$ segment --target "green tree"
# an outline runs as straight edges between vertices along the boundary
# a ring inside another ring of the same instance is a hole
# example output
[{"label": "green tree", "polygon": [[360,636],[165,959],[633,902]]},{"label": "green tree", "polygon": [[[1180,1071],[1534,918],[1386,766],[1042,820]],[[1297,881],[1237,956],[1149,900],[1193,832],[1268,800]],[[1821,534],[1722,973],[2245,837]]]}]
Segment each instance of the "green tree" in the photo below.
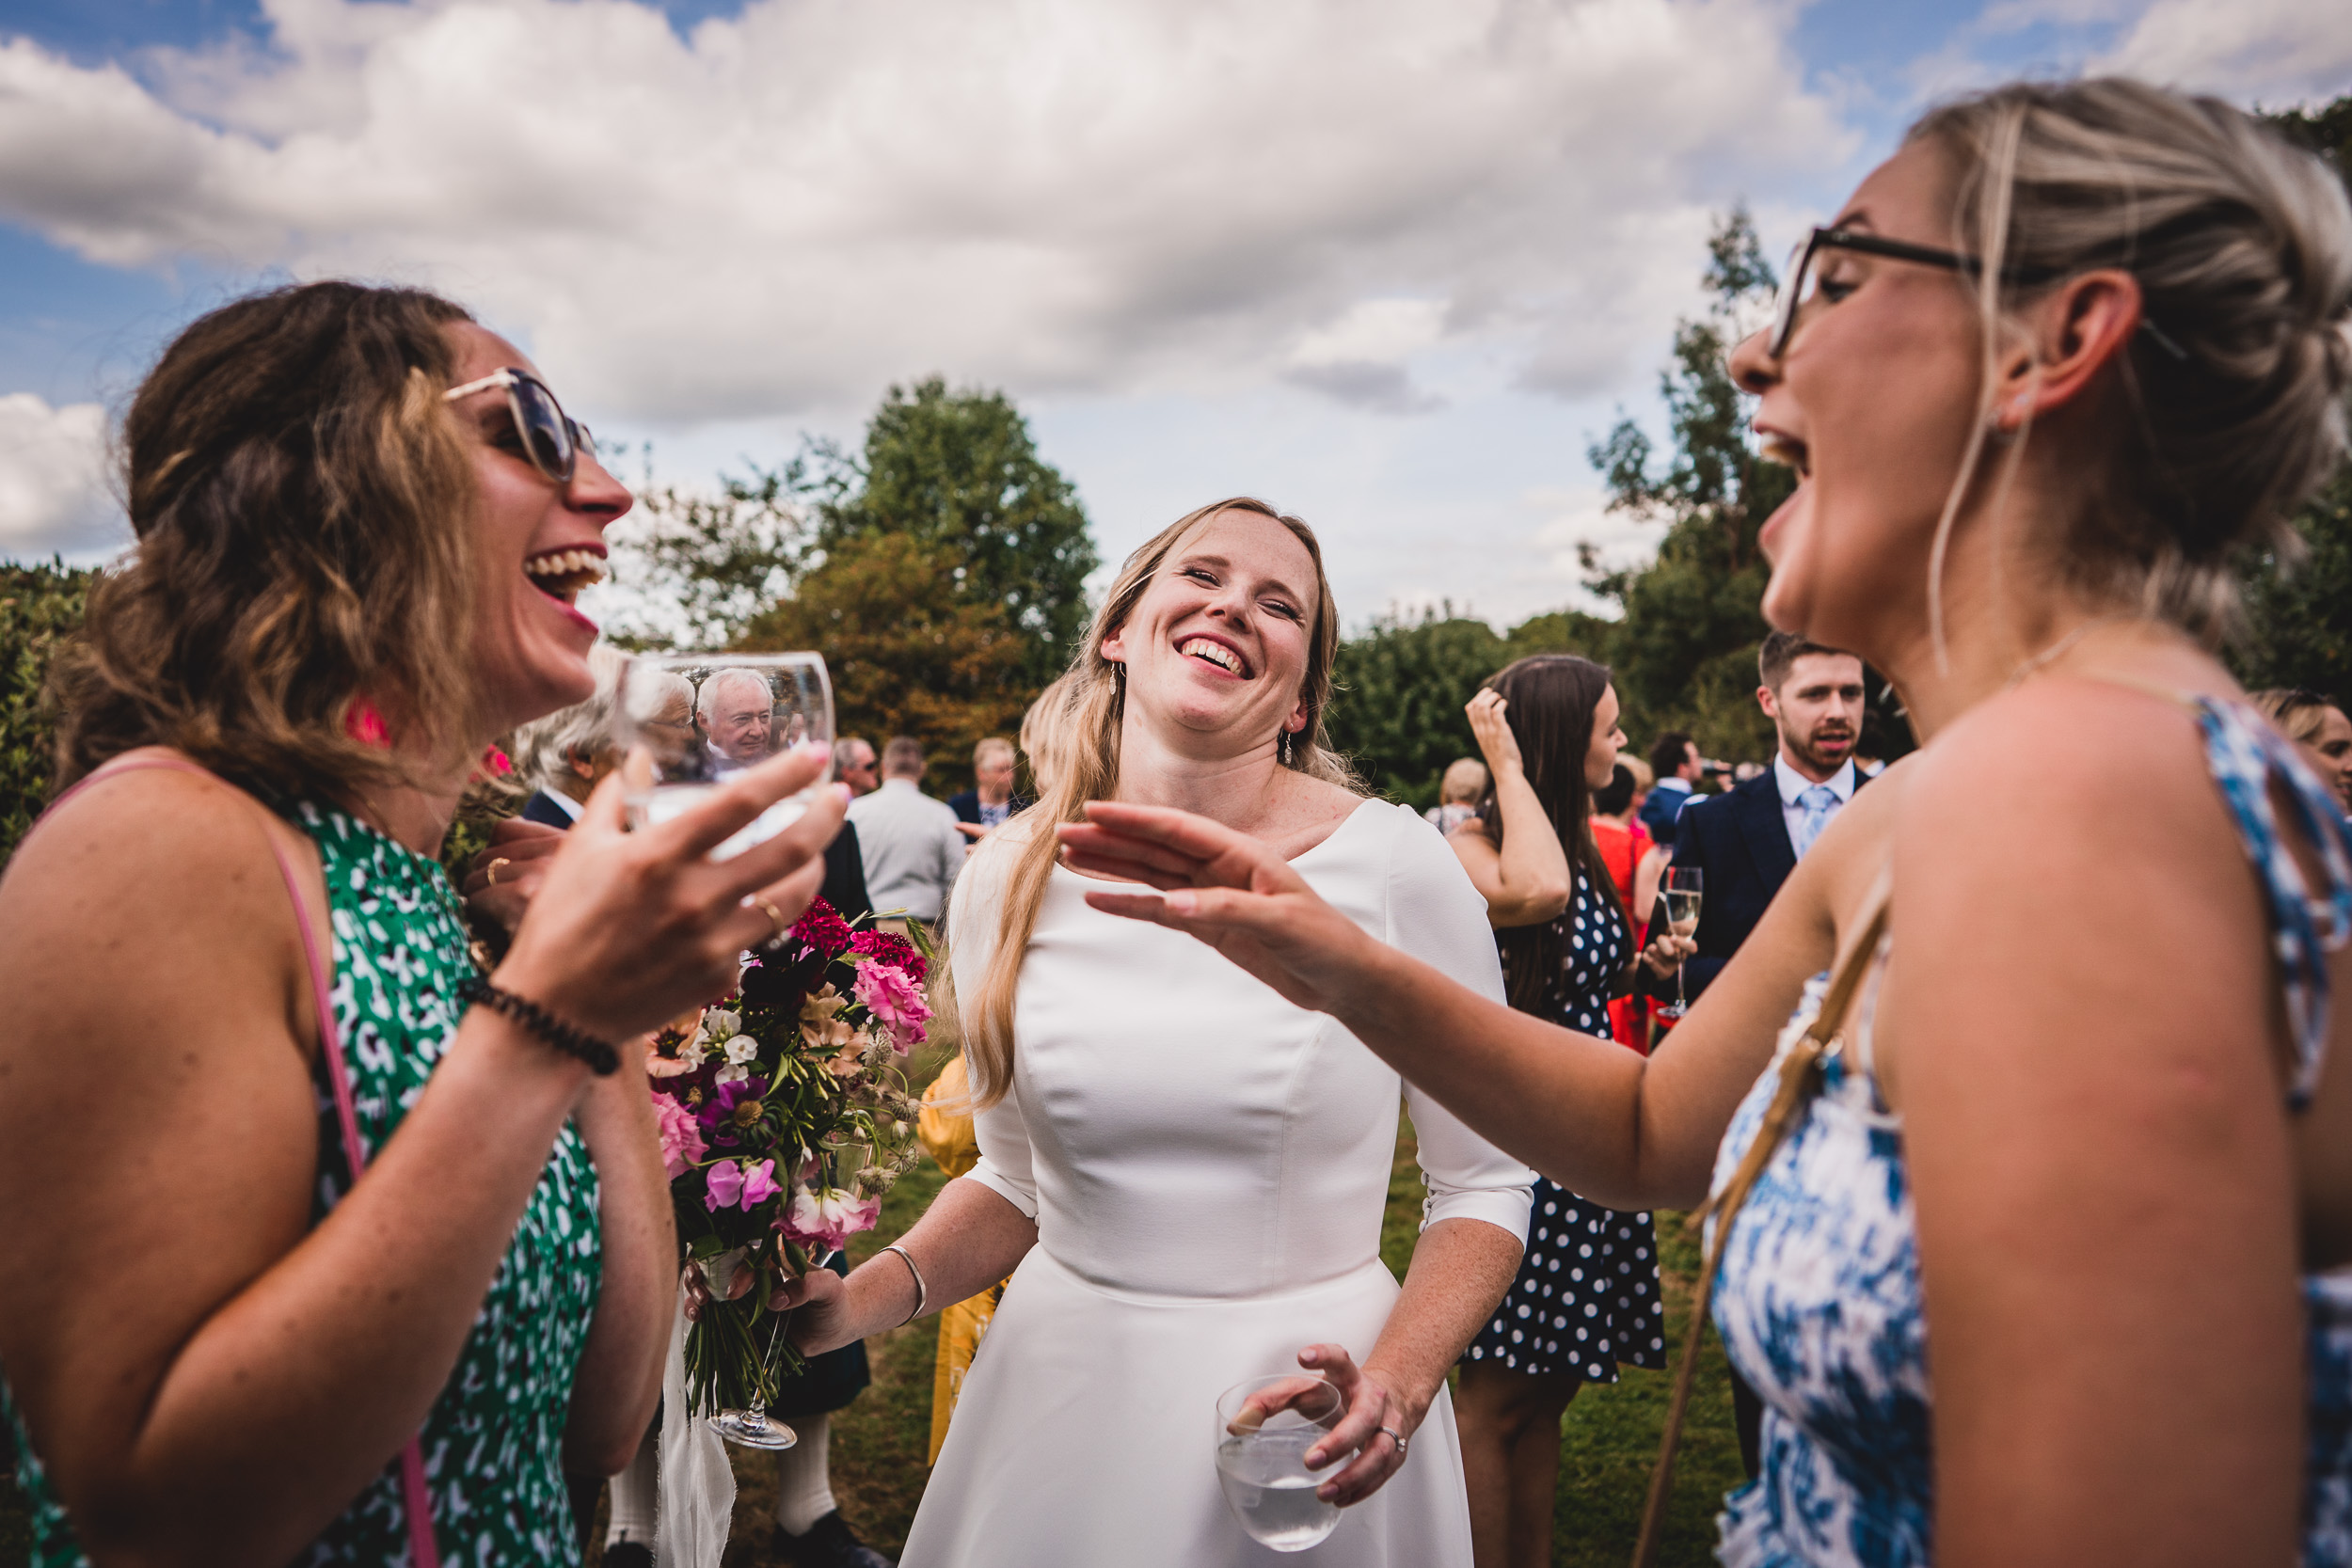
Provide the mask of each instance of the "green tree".
[{"label": "green tree", "polygon": [[879,746],[891,736],[909,734],[926,744],[932,780],[961,786],[971,782],[970,752],[981,736],[1012,736],[1034,691],[1020,676],[1029,641],[1008,628],[1002,604],[960,595],[946,558],[903,531],[844,539],[799,578],[793,594],[771,605],[745,626],[739,645],[751,650],[817,649],[824,654],[834,687],[837,733],[864,735]]},{"label": "green tree", "polygon": [[1504,640],[1483,621],[1456,616],[1449,604],[1442,614],[1427,610],[1418,619],[1384,616],[1364,636],[1343,641],[1334,663],[1335,693],[1325,720],[1333,745],[1351,758],[1367,784],[1381,795],[1422,810],[1436,803],[1442,769],[1457,756],[1479,754],[1462,707],[1482,682],[1507,661]]},{"label": "green tree", "polygon": [[1483,681],[1520,657],[1542,653],[1573,653],[1605,660],[1614,624],[1573,610],[1541,614],[1499,636],[1485,621],[1455,615],[1450,603],[1441,611],[1425,611],[1417,619],[1391,614],[1377,621],[1364,636],[1343,641],[1335,664],[1335,696],[1325,720],[1332,742],[1350,758],[1366,783],[1385,797],[1423,810],[1437,802],[1443,770],[1455,758],[1479,754],[1463,708]]},{"label": "green tree", "polygon": [[42,698],[47,669],[60,639],[80,626],[95,572],[67,567],[55,559],[50,564],[0,563],[0,861],[8,855],[50,798],[55,770],[54,716]]},{"label": "green tree", "polygon": [[754,468],[750,478],[723,476],[721,493],[713,498],[645,482],[631,515],[613,543],[616,570],[658,610],[626,612],[607,630],[615,642],[643,647],[675,641],[686,647],[721,647],[734,641],[750,621],[789,591],[814,533],[809,497],[825,483],[814,475],[807,449],[776,469]]},{"label": "green tree", "polygon": [[936,375],[908,388],[893,386],[871,420],[860,456],[833,453],[832,494],[822,504],[817,542],[823,549],[884,533],[905,533],[941,562],[959,598],[1002,606],[1007,627],[1025,640],[1020,673],[1030,688],[1041,688],[1061,673],[1087,617],[1084,580],[1101,562],[1073,483],[1038,454],[1026,420],[1004,393],[969,388],[953,391]]},{"label": "green tree", "polygon": [[1768,298],[1774,282],[1745,208],[1734,208],[1711,235],[1704,281],[1713,299],[1706,318],[1678,325],[1670,365],[1660,379],[1674,446],[1662,467],[1650,436],[1626,417],[1588,454],[1611,488],[1611,509],[1665,525],[1655,559],[1640,568],[1607,569],[1587,550],[1588,584],[1623,610],[1607,647],[1635,743],[1666,727],[1689,730],[1709,754],[1752,757],[1769,754],[1773,736],[1754,700],[1756,650],[1768,628],[1758,610],[1769,569],[1757,546],[1758,530],[1794,487],[1788,468],[1762,461],[1746,441],[1747,401],[1729,376],[1726,360],[1740,313]]},{"label": "green tree", "polygon": [[[2299,560],[2266,551],[2250,554],[2242,572],[2246,630],[2230,650],[2235,672],[2248,687],[2301,686],[2352,702],[2352,465],[2346,465],[2323,492],[2296,515],[2293,524],[2303,544]],[[2328,160],[2352,195],[2352,94],[2315,111],[2289,111],[2268,118],[2286,135]]]}]

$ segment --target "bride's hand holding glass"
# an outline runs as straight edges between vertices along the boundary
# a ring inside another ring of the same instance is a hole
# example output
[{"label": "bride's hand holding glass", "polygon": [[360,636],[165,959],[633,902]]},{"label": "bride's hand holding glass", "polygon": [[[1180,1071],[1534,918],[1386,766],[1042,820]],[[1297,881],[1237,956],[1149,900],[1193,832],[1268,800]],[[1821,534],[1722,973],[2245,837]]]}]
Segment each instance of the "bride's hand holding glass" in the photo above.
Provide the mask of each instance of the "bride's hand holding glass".
[{"label": "bride's hand holding glass", "polygon": [[1326,1343],[1310,1346],[1298,1354],[1300,1365],[1323,1375],[1339,1392],[1345,1404],[1344,1414],[1327,1437],[1303,1456],[1310,1468],[1319,1469],[1354,1454],[1354,1461],[1318,1485],[1317,1494],[1326,1501],[1344,1509],[1375,1494],[1403,1465],[1410,1439],[1426,1412],[1428,1399],[1409,1400],[1385,1374],[1370,1367],[1359,1368],[1344,1346]]}]

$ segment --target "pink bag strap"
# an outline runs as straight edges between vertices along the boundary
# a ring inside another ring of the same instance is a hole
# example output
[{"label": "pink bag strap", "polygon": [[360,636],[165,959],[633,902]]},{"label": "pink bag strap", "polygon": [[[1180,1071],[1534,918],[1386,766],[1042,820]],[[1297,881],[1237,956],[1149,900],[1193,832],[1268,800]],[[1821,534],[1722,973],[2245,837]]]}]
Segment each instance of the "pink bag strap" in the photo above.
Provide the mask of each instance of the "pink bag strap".
[{"label": "pink bag strap", "polygon": [[[263,832],[292,903],[308,970],[322,1053],[338,1117],[344,1152],[355,1184],[366,1167],[366,1151],[358,1129],[347,1066],[330,1000],[333,974],[326,955],[319,943],[299,873],[278,835],[264,825]],[[410,1537],[412,1568],[440,1568],[419,1438],[412,1437],[401,1450],[403,1488]],[[193,773],[227,784],[210,770],[176,755],[134,756],[102,767],[66,790],[42,812],[33,828],[40,826],[76,796],[92,785],[132,771],[160,769]]]}]

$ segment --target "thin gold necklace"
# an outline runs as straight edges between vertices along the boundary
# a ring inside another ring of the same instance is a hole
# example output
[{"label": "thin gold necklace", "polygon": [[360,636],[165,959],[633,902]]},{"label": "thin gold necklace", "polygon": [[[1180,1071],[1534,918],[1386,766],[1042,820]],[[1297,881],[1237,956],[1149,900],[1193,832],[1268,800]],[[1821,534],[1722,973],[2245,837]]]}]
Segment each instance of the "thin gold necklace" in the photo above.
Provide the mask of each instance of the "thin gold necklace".
[{"label": "thin gold necklace", "polygon": [[2129,615],[2109,615],[2093,618],[2083,623],[2014,668],[2001,688],[2005,691],[2015,688],[2031,675],[2059,658],[2092,631],[2104,626],[2131,622],[2146,622],[2146,617]]}]

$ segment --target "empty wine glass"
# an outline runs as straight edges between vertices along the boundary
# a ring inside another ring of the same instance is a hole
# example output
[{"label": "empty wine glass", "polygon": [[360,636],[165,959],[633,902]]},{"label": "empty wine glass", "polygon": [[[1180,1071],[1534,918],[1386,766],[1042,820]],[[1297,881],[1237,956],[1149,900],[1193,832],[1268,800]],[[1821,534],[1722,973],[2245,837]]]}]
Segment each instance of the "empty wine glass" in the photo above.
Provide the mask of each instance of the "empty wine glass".
[{"label": "empty wine glass", "polygon": [[[747,1448],[778,1451],[797,1446],[798,1438],[794,1429],[767,1414],[765,1400],[755,1391],[743,1409],[723,1409],[710,1418],[709,1425],[726,1440]],[[782,1371],[780,1354],[791,1311],[773,1312],[762,1361],[763,1386],[773,1388]],[[833,1257],[832,1249],[820,1246],[808,1247],[810,1268],[823,1268]]]},{"label": "empty wine glass", "polygon": [[[1693,936],[1699,921],[1702,903],[1703,873],[1699,868],[1670,868],[1666,872],[1661,892],[1670,931],[1678,938],[1688,939]],[[1678,1019],[1686,1014],[1683,964],[1678,961],[1677,967],[1677,997],[1673,1005],[1659,1008],[1660,1017]]]},{"label": "empty wine glass", "polygon": [[1278,1552],[1299,1552],[1322,1543],[1337,1526],[1342,1510],[1319,1497],[1317,1489],[1340,1461],[1328,1463],[1320,1476],[1307,1467],[1303,1455],[1339,1423],[1346,1406],[1337,1388],[1322,1377],[1296,1373],[1251,1379],[1227,1389],[1216,1401],[1215,1462],[1227,1504],[1248,1535]]},{"label": "empty wine glass", "polygon": [[[645,747],[653,765],[649,787],[633,782],[628,806],[633,827],[656,824],[675,816],[736,774],[802,742],[831,747],[834,720],[829,677],[821,657],[812,652],[760,654],[710,651],[632,656],[619,682],[615,736],[624,751],[633,745]],[[714,859],[728,859],[797,821],[831,774],[826,771],[798,794],[779,801],[712,851]]]}]

